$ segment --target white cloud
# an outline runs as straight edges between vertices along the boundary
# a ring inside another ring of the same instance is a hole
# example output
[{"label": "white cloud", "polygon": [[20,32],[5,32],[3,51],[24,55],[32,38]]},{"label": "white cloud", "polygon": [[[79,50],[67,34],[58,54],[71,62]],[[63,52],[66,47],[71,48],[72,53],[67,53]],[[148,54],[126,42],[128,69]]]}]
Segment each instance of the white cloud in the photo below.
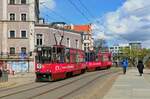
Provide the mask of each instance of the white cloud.
[{"label": "white cloud", "polygon": [[54,9],[56,5],[55,1],[53,0],[40,0],[40,11],[44,11],[42,10],[46,9],[45,6],[49,8],[50,9]]},{"label": "white cloud", "polygon": [[[102,29],[105,33],[105,35],[115,37],[117,35],[129,41],[142,41],[144,46],[148,46],[146,45],[150,40],[150,0],[127,0],[122,6],[115,11],[114,12],[110,12],[104,15],[103,27],[105,27],[104,29],[102,28]],[[103,26],[99,27],[101,28]],[[149,45],[150,47],[150,44]]]}]

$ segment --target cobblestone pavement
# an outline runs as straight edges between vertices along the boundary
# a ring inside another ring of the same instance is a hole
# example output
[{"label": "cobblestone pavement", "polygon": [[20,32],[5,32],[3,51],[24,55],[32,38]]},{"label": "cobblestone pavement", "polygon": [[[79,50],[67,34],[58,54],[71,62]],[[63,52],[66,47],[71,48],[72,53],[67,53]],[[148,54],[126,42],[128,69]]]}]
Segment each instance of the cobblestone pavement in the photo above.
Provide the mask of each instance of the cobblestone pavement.
[{"label": "cobblestone pavement", "polygon": [[[126,75],[123,75],[121,72],[120,75],[115,79],[117,80],[108,81],[111,82],[111,83],[107,91],[108,92],[103,92],[106,87],[107,86],[106,84],[104,89],[104,86],[103,88],[97,87],[103,84],[98,82],[96,83],[95,83],[90,92],[90,97],[92,97],[92,99],[102,99],[102,95],[101,94],[105,95],[103,99],[150,99],[150,93],[149,95],[150,89],[150,69],[146,69],[144,70],[144,74],[141,78],[141,75],[140,77],[136,68],[133,68],[128,70]],[[34,82],[35,78],[35,74],[33,73],[25,73],[23,74],[9,75],[9,81],[4,83],[0,83],[0,89],[13,87],[21,85],[28,83]],[[84,98],[82,95],[77,98],[79,99],[91,99],[87,97],[89,97],[89,95],[88,93],[86,97],[84,94]],[[93,94],[91,92],[92,90]],[[102,88],[103,90],[101,90]]]},{"label": "cobblestone pavement", "polygon": [[123,75],[123,74],[119,76],[115,82],[112,87],[107,94],[103,99],[150,99],[150,93],[149,95],[150,89],[150,71],[149,69],[145,69],[144,71],[144,75],[143,76],[139,76],[139,74],[136,68],[131,68],[133,69],[128,70],[126,75]]},{"label": "cobblestone pavement", "polygon": [[18,73],[20,74],[10,75],[8,77],[8,82],[1,82],[0,84],[0,88],[8,88],[17,86],[25,84],[32,82],[34,82],[35,78],[35,73]]}]

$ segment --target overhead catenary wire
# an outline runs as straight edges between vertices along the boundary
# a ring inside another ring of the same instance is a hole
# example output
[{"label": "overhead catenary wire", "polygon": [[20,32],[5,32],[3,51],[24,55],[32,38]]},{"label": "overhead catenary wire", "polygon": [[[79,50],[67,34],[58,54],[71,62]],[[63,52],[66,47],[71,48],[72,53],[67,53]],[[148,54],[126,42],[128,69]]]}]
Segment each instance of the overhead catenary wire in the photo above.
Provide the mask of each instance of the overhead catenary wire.
[{"label": "overhead catenary wire", "polygon": [[42,5],[52,13],[65,21],[71,23],[70,19],[69,21],[68,19],[57,12],[49,8],[45,5]]},{"label": "overhead catenary wire", "polygon": [[86,11],[90,16],[90,17],[94,19],[95,17],[85,5],[81,0],[78,0],[81,5]]},{"label": "overhead catenary wire", "polygon": [[88,21],[91,22],[91,20],[78,8],[74,2],[71,1],[73,0],[67,0],[76,10],[78,12]]},{"label": "overhead catenary wire", "polygon": [[52,20],[50,21],[56,20],[58,19],[54,18],[46,13],[42,12],[42,15],[47,16],[45,17],[50,18],[46,20]]}]

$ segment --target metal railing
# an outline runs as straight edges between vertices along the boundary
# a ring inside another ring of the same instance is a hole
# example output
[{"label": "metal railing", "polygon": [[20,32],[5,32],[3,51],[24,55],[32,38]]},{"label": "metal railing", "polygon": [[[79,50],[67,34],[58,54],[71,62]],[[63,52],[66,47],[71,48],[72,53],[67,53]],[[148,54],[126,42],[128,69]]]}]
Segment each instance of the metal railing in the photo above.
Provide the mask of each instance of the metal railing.
[{"label": "metal railing", "polygon": [[8,53],[6,54],[0,54],[0,59],[26,59],[31,57],[30,53],[26,54],[17,53],[13,54]]}]

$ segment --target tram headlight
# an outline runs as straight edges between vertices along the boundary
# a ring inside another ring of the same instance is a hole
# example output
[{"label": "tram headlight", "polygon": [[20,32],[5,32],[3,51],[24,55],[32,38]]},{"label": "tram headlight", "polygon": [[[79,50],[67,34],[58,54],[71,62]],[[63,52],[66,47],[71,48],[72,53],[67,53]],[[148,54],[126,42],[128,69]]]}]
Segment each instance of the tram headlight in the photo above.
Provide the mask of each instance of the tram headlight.
[{"label": "tram headlight", "polygon": [[42,64],[38,64],[37,67],[37,69],[41,69],[42,68]]}]

